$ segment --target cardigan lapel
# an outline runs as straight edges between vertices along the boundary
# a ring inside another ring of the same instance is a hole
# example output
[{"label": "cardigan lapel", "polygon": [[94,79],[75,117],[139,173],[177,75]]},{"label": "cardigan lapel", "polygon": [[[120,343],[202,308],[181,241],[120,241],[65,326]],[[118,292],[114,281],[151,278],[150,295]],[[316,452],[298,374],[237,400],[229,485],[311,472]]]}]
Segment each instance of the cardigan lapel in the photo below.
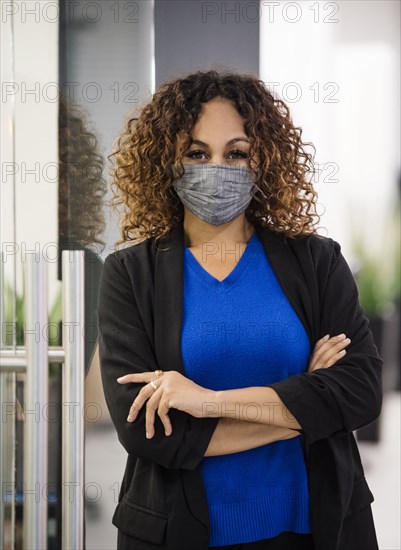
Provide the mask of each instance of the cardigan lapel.
[{"label": "cardigan lapel", "polygon": [[312,322],[313,316],[312,302],[306,284],[303,271],[303,266],[300,262],[300,258],[295,254],[290,242],[286,242],[282,234],[276,233],[266,228],[260,228],[256,226],[255,228],[263,245],[265,253],[281,287],[287,298],[303,325],[308,336],[312,350],[316,337],[316,325]]},{"label": "cardigan lapel", "polygon": [[[181,351],[181,337],[183,302],[184,264],[183,256],[184,252],[184,234],[182,222],[161,240],[156,250],[155,269],[155,300],[154,309],[155,315],[154,319],[155,333],[155,352],[158,365],[161,370],[176,370],[186,376]],[[210,528],[208,506],[202,477],[199,467],[195,470],[180,470],[187,503],[192,514],[204,527],[207,533]]]},{"label": "cardigan lapel", "polygon": [[161,239],[155,251],[155,265],[154,282],[155,286],[154,321],[155,355],[160,370],[177,370],[185,376],[185,372],[180,348],[183,305],[183,284],[184,280],[183,265],[184,241],[183,225],[181,223]]}]

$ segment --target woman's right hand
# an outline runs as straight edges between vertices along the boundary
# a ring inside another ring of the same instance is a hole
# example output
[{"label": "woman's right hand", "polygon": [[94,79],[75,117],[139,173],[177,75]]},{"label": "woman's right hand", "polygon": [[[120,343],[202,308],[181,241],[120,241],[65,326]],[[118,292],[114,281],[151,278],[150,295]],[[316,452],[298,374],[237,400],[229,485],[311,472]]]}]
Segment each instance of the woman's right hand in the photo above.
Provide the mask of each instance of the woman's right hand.
[{"label": "woman's right hand", "polygon": [[328,335],[318,340],[312,353],[308,367],[308,372],[311,372],[317,369],[332,367],[338,360],[344,356],[346,352],[344,348],[352,341],[343,334],[341,334],[330,338]]}]

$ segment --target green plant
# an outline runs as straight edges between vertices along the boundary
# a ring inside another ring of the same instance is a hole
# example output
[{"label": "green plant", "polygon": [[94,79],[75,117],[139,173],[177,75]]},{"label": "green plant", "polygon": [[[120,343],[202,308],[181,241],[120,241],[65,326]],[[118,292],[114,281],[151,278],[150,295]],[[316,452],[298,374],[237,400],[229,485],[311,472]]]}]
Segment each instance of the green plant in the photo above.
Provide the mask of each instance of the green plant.
[{"label": "green plant", "polygon": [[393,202],[393,212],[390,211],[382,230],[381,246],[379,251],[372,251],[371,244],[361,230],[353,229],[353,252],[360,262],[360,270],[356,276],[356,280],[361,304],[369,316],[381,315],[389,306],[399,300],[401,295],[401,242],[400,219],[400,200]]},{"label": "green plant", "polygon": [[[14,332],[15,336],[16,346],[25,346],[25,319],[24,294],[14,293],[12,285],[6,283],[4,290],[4,313],[3,336],[3,342],[6,347],[12,347],[14,340]],[[62,319],[62,305],[61,282],[59,284],[56,297],[48,313],[48,329],[46,335],[49,347],[61,345],[60,338],[60,322]],[[50,363],[50,375],[54,374],[58,368],[58,364]],[[15,320],[14,317],[14,299],[15,301]]]}]

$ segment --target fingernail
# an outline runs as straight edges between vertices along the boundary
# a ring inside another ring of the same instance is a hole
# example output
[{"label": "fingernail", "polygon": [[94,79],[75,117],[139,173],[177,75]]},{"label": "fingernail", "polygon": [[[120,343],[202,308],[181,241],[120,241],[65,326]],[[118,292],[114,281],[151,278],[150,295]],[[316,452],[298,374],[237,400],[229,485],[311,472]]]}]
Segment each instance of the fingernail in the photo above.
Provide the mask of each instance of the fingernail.
[{"label": "fingernail", "polygon": [[132,421],[133,417],[132,415],[128,415],[127,420],[128,421]]},{"label": "fingernail", "polygon": [[146,433],[146,438],[150,439],[151,437],[149,433],[147,431]]},{"label": "fingernail", "polygon": [[165,433],[166,436],[168,436],[172,433],[168,430],[166,430]]},{"label": "fingernail", "polygon": [[330,336],[328,333],[323,339],[323,341],[327,341],[330,337]]}]

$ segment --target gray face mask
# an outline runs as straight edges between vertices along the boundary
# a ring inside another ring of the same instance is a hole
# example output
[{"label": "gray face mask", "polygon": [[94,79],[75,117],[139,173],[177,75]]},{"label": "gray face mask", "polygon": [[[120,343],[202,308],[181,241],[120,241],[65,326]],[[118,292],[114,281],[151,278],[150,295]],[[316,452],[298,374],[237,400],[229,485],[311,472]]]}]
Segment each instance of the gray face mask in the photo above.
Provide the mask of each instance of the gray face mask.
[{"label": "gray face mask", "polygon": [[[239,216],[248,206],[252,198],[250,192],[253,186],[254,174],[247,166],[231,166],[219,164],[200,164],[184,164],[185,173],[173,182],[173,186],[185,207],[205,222],[215,225],[220,225],[228,222]],[[176,174],[175,167],[173,167],[174,174]]]}]

